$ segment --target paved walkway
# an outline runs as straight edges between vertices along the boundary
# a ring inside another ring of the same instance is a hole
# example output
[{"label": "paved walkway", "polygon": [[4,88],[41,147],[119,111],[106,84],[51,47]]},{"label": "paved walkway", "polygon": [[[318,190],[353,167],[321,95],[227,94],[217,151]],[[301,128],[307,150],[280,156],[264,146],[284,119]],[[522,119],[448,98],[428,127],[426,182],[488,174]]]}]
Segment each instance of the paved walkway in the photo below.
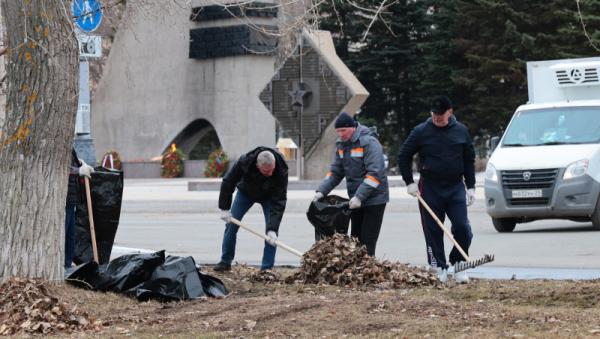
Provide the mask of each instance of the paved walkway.
[{"label": "paved walkway", "polygon": [[[190,191],[188,186],[192,182],[200,182],[218,184],[221,179],[182,178],[184,179],[126,179],[125,183],[123,205],[122,212],[133,213],[152,210],[153,206],[157,208],[162,208],[167,204],[169,212],[178,213],[213,213],[218,212],[218,203],[219,191],[214,189]],[[285,212],[294,212],[303,213],[307,210],[315,191],[315,188],[307,189],[288,189],[288,200]],[[407,194],[404,186],[390,187],[390,200],[394,201],[386,207],[386,212],[401,212],[413,209],[416,203],[414,198]],[[477,196],[479,200],[484,198],[483,186],[483,173],[477,173]],[[347,197],[346,189],[336,189],[330,193]],[[389,178],[394,181],[401,181],[399,176]]]},{"label": "paved walkway", "polygon": [[[153,251],[165,248],[176,255],[193,255],[199,263],[214,263],[219,255],[220,241],[222,237],[222,224],[218,220],[218,191],[188,191],[188,179],[126,179],[125,184],[121,220],[113,257],[134,251]],[[571,222],[541,222],[541,227],[525,225],[518,232],[507,234],[496,233],[492,228],[490,219],[485,212],[483,187],[478,184],[476,204],[469,209],[477,238],[473,245],[473,253],[481,254],[490,251],[497,253],[497,261],[470,271],[472,277],[503,279],[600,279],[600,263],[594,266],[593,258],[598,256],[598,247],[590,244],[599,232],[592,232],[586,224],[576,229]],[[391,187],[390,192],[391,201],[386,210],[386,218],[378,251],[382,256],[392,259],[387,253],[391,253],[406,262],[423,264],[423,241],[418,222],[417,204],[415,199],[407,194],[405,187]],[[303,215],[314,194],[314,190],[288,190],[288,206],[286,210],[286,229],[281,239],[301,250],[309,248],[312,241],[310,232],[305,232],[310,226]],[[240,236],[237,261],[254,264],[260,259],[260,244],[242,232]],[[262,216],[260,208],[252,208],[246,220],[251,225],[260,225]],[[297,259],[286,258],[281,249],[278,254],[278,263],[297,265]],[[345,196],[345,190],[338,190],[333,193]],[[556,259],[549,261],[547,255]],[[202,179],[208,181],[215,179]]]}]

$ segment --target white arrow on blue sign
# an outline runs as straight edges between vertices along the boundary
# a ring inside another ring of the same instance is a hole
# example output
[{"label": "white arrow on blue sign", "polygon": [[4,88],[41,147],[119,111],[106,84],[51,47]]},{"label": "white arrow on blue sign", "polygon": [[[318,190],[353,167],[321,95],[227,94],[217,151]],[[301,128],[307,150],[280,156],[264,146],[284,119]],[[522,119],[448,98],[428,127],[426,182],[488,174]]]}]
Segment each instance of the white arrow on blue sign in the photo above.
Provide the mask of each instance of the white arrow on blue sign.
[{"label": "white arrow on blue sign", "polygon": [[71,9],[72,13],[75,18],[75,24],[82,30],[86,32],[91,32],[98,28],[102,20],[102,6],[99,0],[73,0]]}]

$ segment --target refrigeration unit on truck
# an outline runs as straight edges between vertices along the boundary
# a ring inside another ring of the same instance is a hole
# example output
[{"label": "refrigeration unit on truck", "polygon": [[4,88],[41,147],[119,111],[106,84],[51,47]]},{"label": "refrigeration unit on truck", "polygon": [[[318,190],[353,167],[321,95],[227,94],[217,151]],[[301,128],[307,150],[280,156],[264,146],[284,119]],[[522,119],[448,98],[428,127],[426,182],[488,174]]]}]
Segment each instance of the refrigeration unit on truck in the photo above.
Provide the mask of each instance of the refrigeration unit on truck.
[{"label": "refrigeration unit on truck", "polygon": [[527,71],[529,102],[518,107],[488,162],[485,175],[485,201],[487,213],[491,216],[495,229],[500,232],[512,232],[517,224],[543,219],[566,219],[592,223],[594,228],[600,228],[600,57],[590,58],[527,62]]}]

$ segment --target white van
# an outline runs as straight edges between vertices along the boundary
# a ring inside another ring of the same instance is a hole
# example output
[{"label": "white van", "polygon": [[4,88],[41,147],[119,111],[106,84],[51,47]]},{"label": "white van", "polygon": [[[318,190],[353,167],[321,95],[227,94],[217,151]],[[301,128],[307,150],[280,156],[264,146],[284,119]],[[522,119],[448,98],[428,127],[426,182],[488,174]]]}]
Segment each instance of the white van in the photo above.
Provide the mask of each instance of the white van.
[{"label": "white van", "polygon": [[529,102],[518,107],[498,145],[489,159],[485,175],[485,201],[487,212],[492,218],[495,229],[499,232],[512,232],[517,224],[542,219],[566,219],[592,223],[594,228],[600,228],[600,58],[590,58],[527,62]]}]

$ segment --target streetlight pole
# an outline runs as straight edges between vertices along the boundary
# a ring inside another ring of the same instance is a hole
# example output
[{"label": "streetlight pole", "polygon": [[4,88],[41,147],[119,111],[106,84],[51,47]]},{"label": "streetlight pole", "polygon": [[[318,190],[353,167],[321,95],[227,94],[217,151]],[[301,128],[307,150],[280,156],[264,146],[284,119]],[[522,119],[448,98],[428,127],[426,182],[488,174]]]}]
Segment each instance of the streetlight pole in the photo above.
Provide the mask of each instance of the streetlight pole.
[{"label": "streetlight pole", "polygon": [[[302,100],[299,110],[299,143],[298,166],[298,172],[297,170],[299,180],[302,180],[304,177],[304,153],[303,130],[303,119],[304,97]],[[303,81],[303,64],[302,66],[303,58],[302,59],[303,51],[303,40],[302,33],[300,33],[299,44],[299,87],[302,91]]]}]

